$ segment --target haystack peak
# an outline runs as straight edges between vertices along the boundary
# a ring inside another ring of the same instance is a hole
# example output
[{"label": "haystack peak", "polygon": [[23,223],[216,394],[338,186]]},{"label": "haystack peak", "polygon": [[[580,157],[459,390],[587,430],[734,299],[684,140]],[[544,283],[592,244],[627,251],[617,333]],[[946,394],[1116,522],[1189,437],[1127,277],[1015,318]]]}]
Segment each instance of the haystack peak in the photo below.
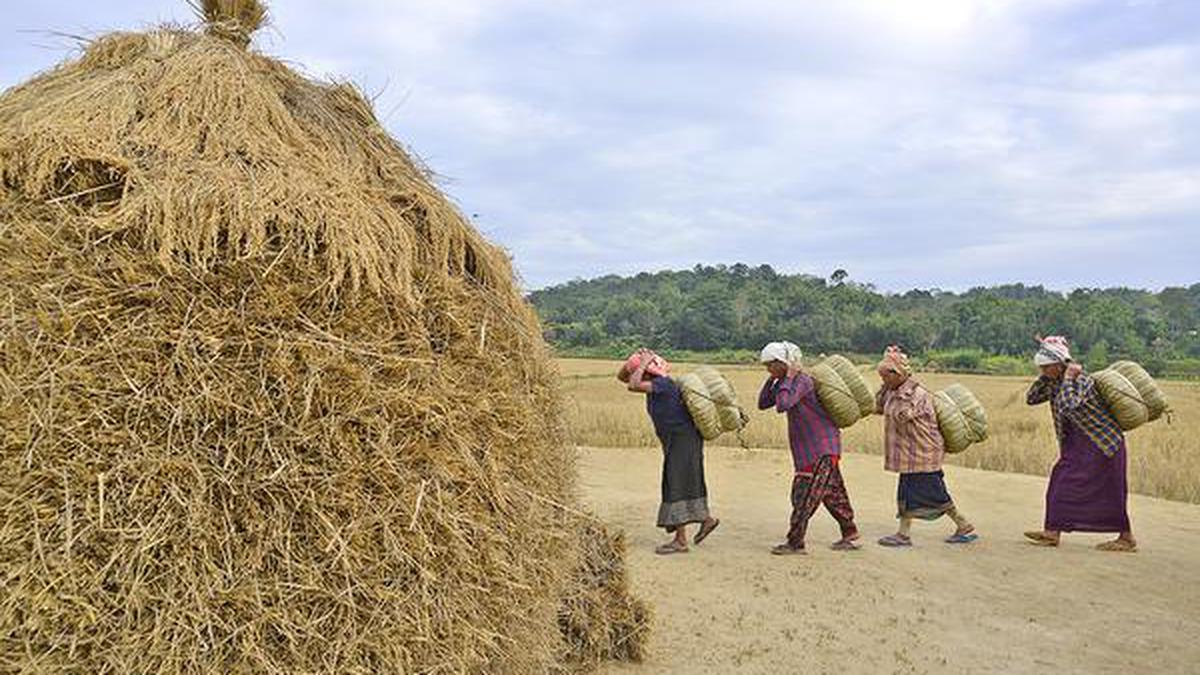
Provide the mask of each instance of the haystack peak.
[{"label": "haystack peak", "polygon": [[247,46],[252,35],[268,21],[268,14],[265,4],[259,0],[187,0],[203,21],[207,32],[212,35],[228,39],[243,46]]},{"label": "haystack peak", "polygon": [[428,170],[382,128],[367,98],[351,84],[310,79],[272,58],[243,46],[266,12],[258,0],[191,0],[210,19],[201,33],[173,28],[107,35],[92,42],[81,56],[0,95],[0,184],[29,202],[47,204],[79,214],[103,236],[129,236],[155,252],[165,267],[206,270],[233,260],[295,256],[321,265],[329,275],[329,291],[350,287],[409,297],[415,277],[448,275],[509,285],[511,274],[506,254],[483,239],[434,184]]}]

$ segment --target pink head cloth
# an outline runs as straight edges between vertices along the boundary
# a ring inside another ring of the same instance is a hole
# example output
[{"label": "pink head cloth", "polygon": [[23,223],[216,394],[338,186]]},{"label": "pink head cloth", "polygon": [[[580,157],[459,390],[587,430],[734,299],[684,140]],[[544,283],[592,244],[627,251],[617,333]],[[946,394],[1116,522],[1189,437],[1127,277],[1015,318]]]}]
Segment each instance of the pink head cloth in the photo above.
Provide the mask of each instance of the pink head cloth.
[{"label": "pink head cloth", "polygon": [[1072,359],[1067,338],[1060,336],[1049,336],[1041,339],[1041,343],[1038,351],[1035,355],[1035,364],[1039,366],[1070,362]]},{"label": "pink head cloth", "polygon": [[909,357],[897,346],[892,346],[888,347],[885,351],[883,358],[878,365],[878,371],[883,372],[893,370],[898,373],[905,376],[911,375],[912,370],[909,361]]},{"label": "pink head cloth", "polygon": [[[654,376],[666,376],[670,370],[670,364],[662,357],[652,352],[651,353],[650,363],[646,366],[646,372]],[[632,373],[640,366],[640,357],[638,353],[633,353],[627,360],[624,367],[627,373]]]}]

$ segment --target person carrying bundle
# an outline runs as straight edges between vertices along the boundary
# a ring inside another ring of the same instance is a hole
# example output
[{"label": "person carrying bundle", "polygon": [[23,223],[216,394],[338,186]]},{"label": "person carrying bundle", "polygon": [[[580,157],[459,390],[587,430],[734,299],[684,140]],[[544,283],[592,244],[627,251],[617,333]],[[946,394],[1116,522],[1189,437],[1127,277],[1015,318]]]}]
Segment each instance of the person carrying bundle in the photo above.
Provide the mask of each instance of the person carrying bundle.
[{"label": "person carrying bundle", "polygon": [[899,347],[889,346],[877,368],[883,385],[876,396],[876,412],[885,417],[885,470],[899,474],[897,494],[897,516],[900,524],[897,533],[881,538],[877,543],[887,547],[907,547],[912,545],[910,531],[913,519],[934,520],[946,515],[956,523],[956,531],[944,541],[954,544],[968,543],[977,539],[973,526],[957,509],[946,488],[942,466],[945,453],[944,440],[938,426],[933,395],[913,377],[908,358]]},{"label": "person carrying bundle", "polygon": [[795,470],[791,491],[792,512],[786,541],[774,547],[771,552],[777,555],[804,554],[807,525],[819,505],[823,504],[840,526],[842,537],[831,546],[836,550],[852,550],[857,548],[858,531],[854,521],[854,513],[839,467],[841,448],[840,431],[818,400],[813,379],[801,371],[801,349],[790,342],[775,342],[767,345],[761,352],[760,359],[769,374],[760,392],[758,406],[760,410],[774,408],[788,417],[788,434]]},{"label": "person carrying bundle", "polygon": [[704,472],[703,439],[685,405],[680,387],[669,375],[670,364],[660,356],[647,349],[641,349],[630,356],[617,375],[618,380],[626,384],[629,391],[646,395],[647,410],[663,448],[664,457],[661,484],[661,500],[656,524],[675,536],[672,541],[656,547],[656,553],[663,555],[688,552],[686,525],[696,523],[701,524],[693,542],[699,546],[721,522],[710,515],[707,499],[707,490]]},{"label": "person carrying bundle", "polygon": [[1044,546],[1058,546],[1062,532],[1117,532],[1118,538],[1096,546],[1103,551],[1132,552],[1136,550],[1127,509],[1127,457],[1124,433],[1113,414],[1101,399],[1094,382],[1072,358],[1067,340],[1059,335],[1043,338],[1034,359],[1041,373],[1028,392],[1027,403],[1034,406],[1049,401],[1060,449],[1060,458],[1052,470],[1046,496],[1044,529],[1024,533],[1033,544]]}]

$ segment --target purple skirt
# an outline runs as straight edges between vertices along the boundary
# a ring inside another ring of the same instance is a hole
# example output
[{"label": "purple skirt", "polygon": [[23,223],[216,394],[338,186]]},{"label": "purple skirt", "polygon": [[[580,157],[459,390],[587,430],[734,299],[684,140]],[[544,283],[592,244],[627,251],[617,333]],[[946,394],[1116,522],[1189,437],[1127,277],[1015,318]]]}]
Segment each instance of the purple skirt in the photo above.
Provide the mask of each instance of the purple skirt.
[{"label": "purple skirt", "polygon": [[1130,522],[1126,506],[1127,498],[1127,455],[1124,440],[1118,453],[1108,458],[1084,432],[1068,419],[1063,419],[1065,438],[1060,441],[1060,458],[1052,470],[1046,497],[1045,529],[1049,531],[1072,532],[1130,532]]}]

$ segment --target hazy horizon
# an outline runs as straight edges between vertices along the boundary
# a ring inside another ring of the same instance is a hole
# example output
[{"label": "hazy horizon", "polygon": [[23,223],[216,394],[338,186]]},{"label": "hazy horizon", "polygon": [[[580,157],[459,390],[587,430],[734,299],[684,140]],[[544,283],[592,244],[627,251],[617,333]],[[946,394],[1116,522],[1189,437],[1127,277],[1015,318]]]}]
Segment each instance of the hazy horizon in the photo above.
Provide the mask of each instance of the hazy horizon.
[{"label": "hazy horizon", "polygon": [[[848,274],[845,281],[868,285],[882,294],[899,295],[912,291],[937,291],[961,294],[977,288],[992,288],[1021,285],[1030,288],[1041,287],[1050,292],[1065,294],[1081,290],[1103,290],[1126,289],[1158,293],[1167,288],[1187,288],[1200,283],[1200,276],[1194,281],[1155,287],[1120,285],[1057,287],[1042,283],[1034,283],[1019,280],[954,288],[935,286],[922,286],[918,285],[895,288],[885,288],[867,279],[858,278],[851,270],[845,270]],[[673,268],[663,268],[651,270],[642,270],[631,273],[602,273],[588,277],[578,277],[535,288],[530,288],[525,291],[530,293],[568,284],[574,282],[585,282],[611,276],[630,278],[643,273],[654,275],[661,273],[689,271],[697,266],[696,265]],[[741,263],[752,269],[764,265],[770,265],[778,275],[798,275],[828,279],[836,269],[823,274],[815,271],[798,270],[792,271],[782,269],[769,263],[749,263],[737,261],[730,263],[702,264],[711,267],[723,266],[729,268]]]}]

